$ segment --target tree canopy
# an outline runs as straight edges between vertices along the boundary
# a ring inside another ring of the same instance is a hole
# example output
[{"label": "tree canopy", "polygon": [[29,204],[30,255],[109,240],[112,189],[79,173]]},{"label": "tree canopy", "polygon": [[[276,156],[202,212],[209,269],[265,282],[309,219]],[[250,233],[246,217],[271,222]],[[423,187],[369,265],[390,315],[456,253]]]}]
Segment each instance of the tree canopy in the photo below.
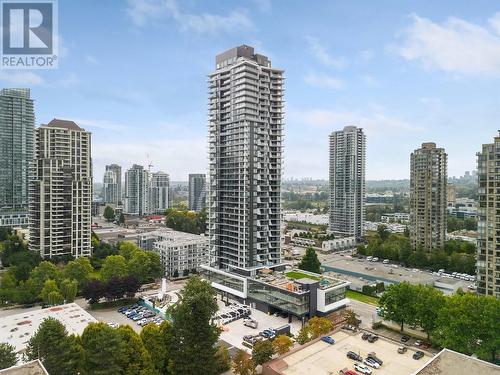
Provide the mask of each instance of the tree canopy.
[{"label": "tree canopy", "polygon": [[320,268],[321,264],[319,260],[315,250],[311,247],[306,248],[306,252],[298,266],[299,268],[300,269],[311,272],[316,273],[321,273],[321,269]]}]

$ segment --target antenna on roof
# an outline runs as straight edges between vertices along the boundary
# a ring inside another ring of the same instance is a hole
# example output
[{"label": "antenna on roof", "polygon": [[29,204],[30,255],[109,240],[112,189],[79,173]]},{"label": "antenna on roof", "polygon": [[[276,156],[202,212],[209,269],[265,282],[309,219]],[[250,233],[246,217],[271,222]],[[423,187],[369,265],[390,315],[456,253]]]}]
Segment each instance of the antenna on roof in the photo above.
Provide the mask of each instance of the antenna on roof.
[{"label": "antenna on roof", "polygon": [[152,165],[148,152],[146,155],[147,158],[148,172],[151,172],[151,167],[153,167],[153,163]]}]

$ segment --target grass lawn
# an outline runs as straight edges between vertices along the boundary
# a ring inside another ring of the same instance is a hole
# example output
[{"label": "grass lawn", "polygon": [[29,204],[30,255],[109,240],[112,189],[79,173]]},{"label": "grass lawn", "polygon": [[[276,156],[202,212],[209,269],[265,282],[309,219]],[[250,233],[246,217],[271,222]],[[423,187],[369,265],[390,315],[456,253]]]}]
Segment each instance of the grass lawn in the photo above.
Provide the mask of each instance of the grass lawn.
[{"label": "grass lawn", "polygon": [[313,276],[303,273],[299,271],[291,271],[286,273],[286,276],[293,279],[297,279],[308,278],[319,281],[322,278],[314,276]]},{"label": "grass lawn", "polygon": [[370,304],[376,306],[378,306],[378,299],[377,297],[369,296],[359,292],[353,290],[347,289],[346,293],[346,297],[351,299]]}]

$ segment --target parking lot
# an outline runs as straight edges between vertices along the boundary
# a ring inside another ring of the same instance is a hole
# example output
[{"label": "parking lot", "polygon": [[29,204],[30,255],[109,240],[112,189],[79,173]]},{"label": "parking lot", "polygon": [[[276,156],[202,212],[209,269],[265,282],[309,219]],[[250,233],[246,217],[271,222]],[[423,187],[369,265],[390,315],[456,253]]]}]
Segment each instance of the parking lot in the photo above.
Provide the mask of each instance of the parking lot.
[{"label": "parking lot", "polygon": [[[220,339],[235,347],[251,352],[251,349],[243,345],[243,337],[246,335],[257,335],[263,330],[271,328],[275,329],[287,324],[289,319],[267,314],[253,308],[249,308],[251,312],[250,317],[258,323],[258,328],[252,328],[244,325],[243,319],[239,319],[222,326],[223,330],[221,334]],[[294,319],[290,326],[291,334],[297,334],[302,325],[300,321]],[[223,311],[227,308],[222,301],[218,300],[219,307],[219,311]]]},{"label": "parking lot", "polygon": [[371,368],[373,374],[395,375],[408,374],[413,373],[427,361],[431,357],[427,355],[418,360],[412,358],[416,348],[410,348],[403,354],[398,354],[399,343],[380,338],[373,343],[363,340],[361,332],[353,333],[342,331],[338,331],[330,336],[335,339],[335,344],[331,345],[320,340],[302,349],[281,358],[280,363],[282,373],[288,375],[299,375],[306,374],[323,375],[338,374],[341,369],[347,368],[353,370],[355,361],[347,357],[347,352],[351,351],[365,358],[369,352],[375,352],[377,357],[383,361],[383,366],[379,369],[375,369]]},{"label": "parking lot", "polygon": [[[92,316],[99,321],[107,323],[111,325],[128,325],[133,328],[136,332],[140,332],[143,327],[137,323],[143,318],[148,320],[144,325],[148,322],[154,322],[155,318],[159,323],[160,321],[158,314],[154,313],[154,315],[148,314],[151,316],[145,317],[141,317],[135,321],[128,317],[124,314],[118,311],[118,308],[111,309],[88,311]],[[144,308],[142,313],[152,311]]]}]

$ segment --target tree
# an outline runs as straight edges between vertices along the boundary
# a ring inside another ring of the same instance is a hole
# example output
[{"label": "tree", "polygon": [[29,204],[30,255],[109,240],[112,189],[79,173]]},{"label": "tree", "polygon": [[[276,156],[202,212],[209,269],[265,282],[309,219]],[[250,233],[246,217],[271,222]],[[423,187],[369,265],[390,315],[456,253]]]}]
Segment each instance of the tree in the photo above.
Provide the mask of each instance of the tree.
[{"label": "tree", "polygon": [[415,287],[407,282],[401,282],[403,283],[389,285],[379,301],[379,305],[383,308],[385,319],[400,323],[402,332],[404,328],[404,323],[412,324],[415,323],[416,316],[414,303],[416,296]]},{"label": "tree", "polygon": [[181,292],[181,298],[182,302],[174,306],[172,313],[173,322],[172,327],[172,335],[174,344],[171,362],[169,367],[173,374],[201,374],[212,375],[216,374],[216,363],[215,358],[216,346],[220,333],[220,329],[211,323],[212,316],[216,313],[218,306],[214,299],[215,292],[209,283],[196,276],[190,278]]},{"label": "tree", "polygon": [[153,323],[147,324],[141,331],[140,336],[146,349],[151,355],[152,362],[156,371],[161,374],[167,373],[168,369],[168,364],[171,357],[172,343],[172,329],[171,324],[167,321],[165,321],[159,326]]},{"label": "tree", "polygon": [[346,324],[358,327],[361,322],[362,321],[358,319],[357,315],[353,310],[349,309],[345,309],[343,312],[343,316]]},{"label": "tree", "polygon": [[38,286],[40,291],[43,288],[45,281],[50,279],[58,282],[61,278],[61,273],[57,267],[53,263],[46,261],[42,261],[39,265],[32,270],[30,274],[30,279]]},{"label": "tree", "polygon": [[377,233],[378,235],[382,241],[386,241],[389,238],[390,234],[390,233],[386,225],[379,225],[377,228]]},{"label": "tree", "polygon": [[446,297],[443,308],[439,311],[435,329],[433,332],[434,339],[442,346],[469,355],[476,354],[483,359],[494,361],[500,347],[500,300],[490,296],[478,296],[467,293],[462,293]]},{"label": "tree", "polygon": [[100,273],[103,280],[105,281],[109,280],[112,276],[119,277],[124,277],[128,275],[127,265],[124,257],[120,255],[111,255],[106,257],[101,268]]},{"label": "tree", "polygon": [[120,225],[125,223],[125,217],[123,213],[120,213],[118,220],[118,224],[120,224]]},{"label": "tree", "polygon": [[172,275],[173,278],[177,278],[179,277],[179,273],[177,269],[175,269]]},{"label": "tree", "polygon": [[129,261],[132,257],[135,254],[142,251],[140,247],[139,247],[134,243],[130,241],[123,241],[118,244],[119,255],[120,255],[124,257],[126,261]]},{"label": "tree", "polygon": [[[49,280],[46,280],[42,289],[40,293],[40,298],[42,299],[44,303],[51,305],[53,305],[50,300],[49,296],[53,293],[52,296],[52,303],[54,299],[54,298],[58,296],[60,296],[62,301],[62,299],[63,299],[59,289],[55,281],[51,279],[47,279]],[[53,303],[56,304],[58,303]]]},{"label": "tree", "polygon": [[49,317],[43,321],[34,335],[29,341],[26,351],[26,355],[29,360],[40,359],[47,370],[52,375],[57,375],[76,374],[81,372],[84,354],[78,338],[74,336],[69,336],[64,325],[55,318]]},{"label": "tree", "polygon": [[115,220],[115,212],[113,208],[111,206],[107,205],[105,208],[104,213],[103,215],[105,219],[109,222],[111,222]]},{"label": "tree", "polygon": [[326,318],[322,317],[312,317],[307,323],[304,327],[302,327],[296,340],[301,344],[303,344],[317,338],[322,335],[326,334],[333,330],[334,326],[333,322]]},{"label": "tree", "polygon": [[274,353],[273,343],[269,340],[263,340],[255,343],[252,350],[252,359],[257,365],[261,365],[271,359]]},{"label": "tree", "polygon": [[236,354],[233,360],[233,364],[232,368],[236,375],[255,375],[256,373],[255,364],[248,354],[243,350],[239,349]]},{"label": "tree", "polygon": [[76,280],[80,288],[82,287],[85,282],[89,279],[90,275],[94,270],[91,264],[89,259],[86,257],[79,257],[73,261],[68,262],[63,271],[63,274],[65,278]]},{"label": "tree", "polygon": [[302,259],[298,267],[303,270],[315,273],[321,273],[320,268],[321,264],[313,247],[308,247],[305,254]]},{"label": "tree", "polygon": [[47,299],[47,304],[51,306],[53,306],[61,304],[64,302],[64,298],[60,292],[58,291],[52,291],[48,294]]},{"label": "tree", "polygon": [[143,283],[154,280],[157,277],[161,276],[161,264],[160,260],[159,255],[148,251],[139,250],[132,254],[128,263],[129,273],[135,276]]},{"label": "tree", "polygon": [[83,285],[82,292],[82,296],[87,300],[89,304],[93,304],[99,302],[100,299],[104,297],[106,285],[100,280],[93,279],[88,281]]},{"label": "tree", "polygon": [[7,343],[0,343],[0,370],[3,369],[14,366],[17,362],[17,359],[14,346],[11,345]]},{"label": "tree", "polygon": [[156,373],[154,367],[150,353],[147,351],[143,342],[137,333],[128,325],[122,325],[118,327],[117,331],[125,347],[124,354],[125,362],[122,368],[125,374],[138,374],[151,375]]},{"label": "tree", "polygon": [[275,354],[276,352],[278,355],[282,355],[286,353],[293,347],[293,343],[292,339],[288,336],[284,335],[279,335],[274,339],[272,343]]},{"label": "tree", "polygon": [[227,371],[231,369],[231,357],[228,349],[225,345],[219,344],[215,355],[216,367],[216,374],[220,374]]},{"label": "tree", "polygon": [[61,293],[66,303],[74,302],[75,297],[77,293],[78,287],[78,282],[75,280],[65,279],[61,282],[60,289]]},{"label": "tree", "polygon": [[82,345],[85,351],[85,367],[84,369],[87,374],[101,375],[114,374],[121,374],[125,364],[127,363],[126,354],[126,347],[119,332],[105,323],[100,322],[98,323],[90,323],[85,329],[81,337]]},{"label": "tree", "polygon": [[445,302],[444,296],[441,292],[429,285],[416,285],[416,297],[414,303],[417,323],[427,334],[428,340],[430,340],[430,334],[435,329],[439,312],[442,308]]}]

